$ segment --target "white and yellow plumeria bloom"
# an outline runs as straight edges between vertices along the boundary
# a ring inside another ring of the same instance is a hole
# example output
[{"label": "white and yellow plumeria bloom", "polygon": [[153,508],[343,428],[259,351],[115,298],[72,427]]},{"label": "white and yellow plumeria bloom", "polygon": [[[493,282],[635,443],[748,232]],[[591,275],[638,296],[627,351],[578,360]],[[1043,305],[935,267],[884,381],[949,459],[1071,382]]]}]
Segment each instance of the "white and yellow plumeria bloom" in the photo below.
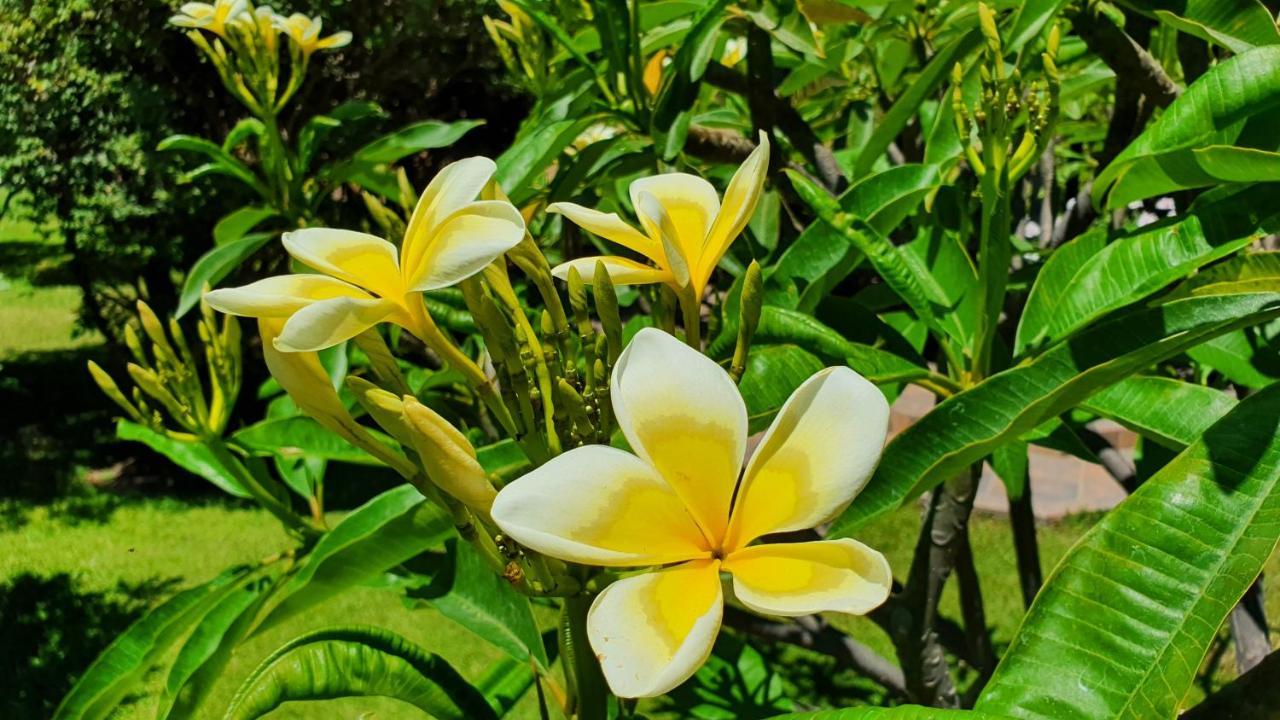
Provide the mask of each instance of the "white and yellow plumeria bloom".
[{"label": "white and yellow plumeria bloom", "polygon": [[204,29],[225,38],[227,24],[243,14],[247,14],[249,7],[247,0],[217,0],[213,3],[193,2],[186,3],[181,6],[178,14],[170,18],[170,23],[176,26],[197,29]]},{"label": "white and yellow plumeria bloom", "polygon": [[735,173],[728,186],[722,203],[714,187],[706,179],[686,173],[670,173],[634,180],[629,187],[631,201],[644,232],[637,230],[613,213],[605,213],[570,202],[552,203],[547,211],[560,214],[587,231],[634,251],[651,261],[653,266],[618,256],[587,257],[570,261],[553,268],[553,274],[563,279],[574,266],[585,279],[593,276],[597,261],[602,261],[614,282],[620,284],[666,283],[678,291],[687,288],[699,299],[718,262],[751,219],[761,195],[769,164],[769,142],[767,134],[761,131],[758,145]]},{"label": "white and yellow plumeria bloom", "polygon": [[321,39],[322,19],[312,18],[300,13],[294,13],[287,18],[279,15],[274,16],[274,26],[288,37],[303,54],[308,56],[318,50],[336,49],[348,45],[352,39],[352,33],[344,30]]},{"label": "white and yellow plumeria bloom", "polygon": [[214,290],[205,295],[206,302],[219,311],[242,316],[286,319],[274,345],[282,352],[315,351],[336,345],[381,322],[393,322],[422,337],[430,322],[419,293],[449,286],[474,275],[524,238],[526,224],[517,209],[504,199],[475,199],[482,194],[494,195],[490,182],[496,169],[492,160],[475,156],[446,166],[425,189],[409,222],[401,248],[370,234],[329,228],[304,229],[284,234],[283,244],[292,257],[320,274],[292,274],[267,278],[242,287]]},{"label": "white and yellow plumeria bloom", "polygon": [[789,397],[741,474],[748,433],[747,410],[734,382],[715,362],[657,329],[641,330],[617,362],[611,381],[611,396],[618,423],[635,454],[604,446],[585,446],[566,452],[501,490],[491,515],[504,532],[531,549],[571,562],[608,567],[668,566],[614,582],[597,597],[588,615],[589,638],[612,690],[621,697],[646,697],[668,692],[693,674],[710,653],[721,622],[723,607],[720,572],[729,572],[738,601],[767,615],[796,616],[825,611],[865,614],[887,599],[893,577],[883,555],[850,538],[785,544],[751,543],[768,534],[812,528],[839,513],[862,488],[876,465],[887,433],[889,410],[885,398],[875,386],[849,368],[829,368],[812,376]]}]

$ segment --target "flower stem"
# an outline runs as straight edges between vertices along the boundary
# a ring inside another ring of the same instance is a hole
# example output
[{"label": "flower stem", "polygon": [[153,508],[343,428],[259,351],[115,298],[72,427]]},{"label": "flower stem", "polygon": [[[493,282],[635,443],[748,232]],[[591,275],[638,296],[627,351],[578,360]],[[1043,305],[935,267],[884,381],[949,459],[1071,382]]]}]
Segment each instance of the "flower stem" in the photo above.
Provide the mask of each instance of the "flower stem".
[{"label": "flower stem", "polygon": [[679,302],[682,312],[686,343],[696,350],[701,351],[701,319],[700,315],[701,307],[700,298],[695,295],[691,287],[686,287],[678,293]]},{"label": "flower stem", "polygon": [[408,302],[413,323],[413,333],[425,344],[435,352],[450,366],[462,373],[507,433],[512,437],[516,437],[516,426],[509,410],[504,403],[498,390],[481,368],[441,331],[427,311],[424,303],[420,300]]}]

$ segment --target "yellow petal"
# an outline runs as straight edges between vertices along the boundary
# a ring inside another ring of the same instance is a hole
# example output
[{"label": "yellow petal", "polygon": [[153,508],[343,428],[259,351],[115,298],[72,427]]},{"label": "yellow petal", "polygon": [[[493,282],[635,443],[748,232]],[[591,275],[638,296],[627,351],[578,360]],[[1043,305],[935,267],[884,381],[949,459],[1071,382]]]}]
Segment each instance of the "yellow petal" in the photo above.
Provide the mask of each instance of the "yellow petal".
[{"label": "yellow petal", "polygon": [[646,192],[640,192],[637,198],[638,203],[637,208],[642,215],[649,218],[656,223],[666,261],[665,265],[677,286],[683,287],[689,284],[690,276],[690,262],[686,249],[680,246],[679,235],[680,231],[662,205],[655,197]]},{"label": "yellow petal", "polygon": [[597,262],[603,262],[614,285],[643,284],[672,281],[672,275],[667,271],[620,257],[612,256],[579,258],[556,266],[552,271],[554,276],[563,280],[567,280],[569,268],[576,268],[583,279],[589,282],[593,278]]},{"label": "yellow petal", "polygon": [[767,176],[770,154],[770,145],[767,133],[760,131],[759,143],[735,173],[726,190],[723,203],[708,234],[706,245],[694,273],[696,286],[703,287],[719,261],[731,244],[744,230],[755,211]]},{"label": "yellow petal", "polygon": [[659,263],[666,260],[661,247],[657,242],[641,233],[622,220],[616,213],[605,213],[568,202],[559,202],[548,205],[546,212],[560,214],[580,227],[600,237],[623,246]]},{"label": "yellow petal", "polygon": [[693,675],[709,656],[721,623],[723,604],[717,560],[691,562],[666,570],[626,578],[609,585],[595,600],[588,614],[588,636],[611,690],[620,697],[653,697],[672,690]]},{"label": "yellow petal", "polygon": [[659,329],[645,328],[638,333],[620,357],[614,369],[611,382],[612,403],[618,423],[635,453],[650,461],[683,500],[715,548],[722,541],[729,516],[730,503],[745,451],[747,428],[746,408],[734,382],[714,361]]},{"label": "yellow petal", "polygon": [[656,95],[660,87],[664,63],[669,54],[664,50],[659,50],[646,62],[643,73],[643,82],[646,89],[650,95]]},{"label": "yellow petal", "polygon": [[327,348],[349,339],[378,323],[386,320],[399,309],[398,303],[390,300],[340,297],[313,303],[295,313],[288,319],[274,346],[282,352],[310,352]]},{"label": "yellow petal", "polygon": [[270,277],[236,288],[224,288],[210,291],[204,295],[205,301],[216,310],[233,315],[252,317],[287,317],[316,301],[340,297],[371,298],[367,292],[348,283],[325,275],[313,274],[291,274]]},{"label": "yellow petal", "polygon": [[800,543],[755,545],[730,554],[724,561],[724,569],[732,574],[735,594],[744,605],[759,613],[782,616],[798,616],[828,611],[864,615],[887,600],[892,584],[892,573],[887,561],[882,554],[854,540],[847,538]]},{"label": "yellow petal", "polygon": [[287,233],[283,237],[283,244],[290,255],[300,262],[314,269],[364,288],[379,296],[398,299],[403,293],[395,246],[380,238],[360,232],[327,228],[308,228]]},{"label": "yellow petal", "polygon": [[457,161],[446,166],[432,180],[422,194],[409,221],[401,250],[402,264],[406,267],[417,268],[441,223],[452,214],[474,201],[496,171],[496,164],[488,158],[477,156]]},{"label": "yellow petal", "polygon": [[523,545],[553,557],[584,564],[608,566],[638,566],[662,564],[709,556],[709,549],[700,531],[675,493],[649,464],[629,453],[606,446],[593,445],[572,449],[504,487],[493,504],[492,517],[501,529]]},{"label": "yellow petal", "polygon": [[646,193],[654,197],[669,217],[675,232],[675,242],[691,269],[699,262],[710,229],[720,209],[719,199],[713,186],[703,178],[685,173],[669,173],[639,179],[631,183],[629,190],[632,202],[642,226],[650,237],[656,240],[661,238],[661,219],[645,211],[640,201],[641,194]]},{"label": "yellow petal", "polygon": [[865,484],[877,464],[888,428],[889,407],[882,393],[874,385],[849,368],[839,367],[818,371],[793,392],[765,434],[746,469],[735,505],[725,548],[730,550],[745,546],[755,538],[768,533],[806,529],[826,521],[844,509]]},{"label": "yellow petal", "polygon": [[524,219],[510,202],[490,200],[470,203],[447,218],[431,238],[418,266],[406,266],[406,287],[414,291],[433,290],[453,285],[475,274],[521,241],[525,233]]},{"label": "yellow petal", "polygon": [[281,352],[276,347],[276,341],[285,323],[281,318],[260,318],[258,322],[264,359],[270,373],[304,413],[351,444],[363,449],[405,477],[412,477],[417,470],[405,457],[374,439],[350,414],[332,385],[330,378],[314,352]]}]

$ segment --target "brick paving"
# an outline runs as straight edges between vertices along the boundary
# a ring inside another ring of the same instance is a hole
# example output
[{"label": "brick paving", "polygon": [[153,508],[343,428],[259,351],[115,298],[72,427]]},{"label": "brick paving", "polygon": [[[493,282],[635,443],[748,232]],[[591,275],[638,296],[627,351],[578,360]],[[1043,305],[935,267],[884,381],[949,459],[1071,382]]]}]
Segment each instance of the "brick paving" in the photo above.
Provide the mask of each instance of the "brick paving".
[{"label": "brick paving", "polygon": [[[1126,498],[1124,491],[1101,466],[1050,449],[1032,446],[1029,453],[1029,464],[1032,492],[1032,506],[1035,517],[1047,520],[1058,519],[1074,513],[1107,510]],[[893,405],[890,422],[890,435],[895,435],[916,421],[934,406],[933,394],[910,385]],[[975,504],[977,510],[995,513],[1007,513],[1007,500],[1003,485],[987,465],[984,470]],[[1091,426],[1131,460],[1136,437],[1133,433],[1109,421],[1100,421]]]}]

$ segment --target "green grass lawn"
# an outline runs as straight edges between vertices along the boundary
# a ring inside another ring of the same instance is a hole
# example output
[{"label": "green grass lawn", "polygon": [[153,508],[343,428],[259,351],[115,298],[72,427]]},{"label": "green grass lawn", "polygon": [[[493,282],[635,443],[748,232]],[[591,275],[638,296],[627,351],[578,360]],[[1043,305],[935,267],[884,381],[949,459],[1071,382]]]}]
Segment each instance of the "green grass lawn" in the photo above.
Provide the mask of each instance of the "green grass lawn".
[{"label": "green grass lawn", "polygon": [[[0,532],[0,597],[8,597],[6,642],[14,672],[29,679],[29,692],[62,687],[93,658],[89,648],[102,646],[147,607],[151,607],[181,589],[208,580],[228,566],[257,560],[291,546],[287,537],[265,512],[220,501],[183,501],[170,498],[126,499],[93,492],[48,505],[10,504],[3,511],[8,528]],[[431,610],[407,610],[391,590],[364,588],[348,593],[244,645],[211,699],[211,707],[225,707],[236,685],[266,654],[293,636],[318,627],[356,623],[384,626],[445,657],[466,677],[476,679],[500,654]],[[1007,525],[1002,518],[976,516],[973,523],[973,542],[994,637],[1000,650],[1007,644],[1023,614]],[[867,530],[860,538],[885,552],[899,577],[906,572],[919,521],[914,508],[905,508]],[[415,711],[392,701],[359,701],[326,706],[321,716],[305,704],[284,707],[273,718],[356,718],[374,709],[384,709],[383,717],[416,717]],[[1047,571],[1094,520],[1090,517],[1076,517],[1040,528],[1042,557]],[[886,656],[894,655],[887,637],[871,622],[858,618],[844,624],[853,635]],[[146,695],[134,698],[115,718],[150,718],[162,675],[153,672]],[[34,667],[21,665],[23,640],[39,645]],[[954,582],[944,598],[943,614],[957,617]],[[516,716],[536,718],[531,693]],[[1280,612],[1280,594],[1271,593],[1271,618]],[[27,638],[28,624],[40,630]],[[1280,570],[1273,557],[1271,571]]]}]

